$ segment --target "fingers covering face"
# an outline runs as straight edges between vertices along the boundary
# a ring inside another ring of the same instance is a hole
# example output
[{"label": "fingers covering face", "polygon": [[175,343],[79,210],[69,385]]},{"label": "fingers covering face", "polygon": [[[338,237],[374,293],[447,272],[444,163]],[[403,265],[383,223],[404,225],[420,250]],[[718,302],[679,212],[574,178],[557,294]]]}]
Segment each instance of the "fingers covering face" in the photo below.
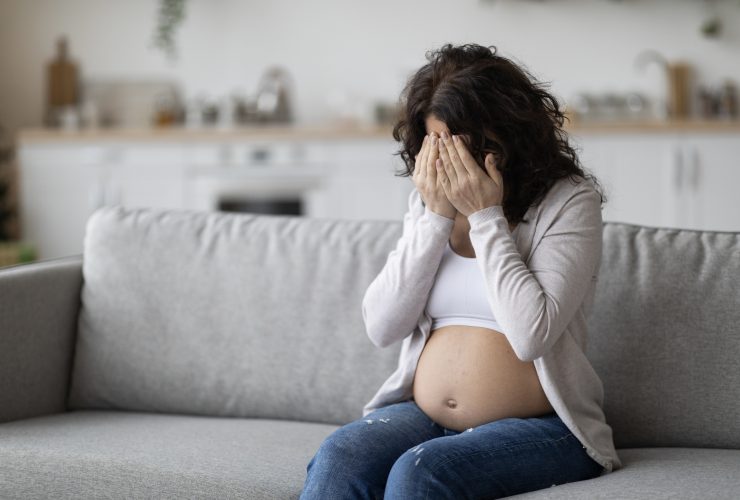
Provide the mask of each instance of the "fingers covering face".
[{"label": "fingers covering face", "polygon": [[436,161],[439,156],[439,145],[441,141],[434,131],[424,137],[419,153],[415,156],[415,174],[429,176],[432,180],[436,180],[437,176],[436,165]]},{"label": "fingers covering face", "polygon": [[452,159],[447,145],[445,145],[443,141],[440,141],[439,146],[439,154],[442,161],[445,173],[452,183],[457,183],[459,173]]},{"label": "fingers covering face", "polygon": [[[430,136],[429,154],[426,165],[427,170],[427,174],[435,181],[437,177],[436,164],[436,160],[439,155],[438,146],[439,140],[438,136],[433,132]],[[434,141],[438,144],[433,144]]]},{"label": "fingers covering face", "polygon": [[474,176],[480,172],[480,167],[477,162],[469,151],[462,137],[460,136],[456,136],[460,139],[454,143],[454,148],[456,153],[459,157],[461,162],[465,167],[468,173],[472,176]]},{"label": "fingers covering face", "polygon": [[418,173],[423,174],[424,172],[424,166],[426,163],[427,156],[428,156],[430,140],[429,140],[428,136],[425,136],[424,140],[423,140],[419,155],[417,157],[415,168]]}]

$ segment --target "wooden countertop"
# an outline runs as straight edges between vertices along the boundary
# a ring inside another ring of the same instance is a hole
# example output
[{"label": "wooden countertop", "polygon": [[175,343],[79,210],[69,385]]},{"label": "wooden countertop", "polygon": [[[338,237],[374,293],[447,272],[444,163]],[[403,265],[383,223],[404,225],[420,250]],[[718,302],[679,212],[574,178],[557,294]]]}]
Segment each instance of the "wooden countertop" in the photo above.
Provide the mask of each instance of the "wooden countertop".
[{"label": "wooden countertop", "polygon": [[679,132],[702,133],[740,133],[740,119],[732,120],[711,120],[697,119],[675,120],[612,121],[581,121],[573,119],[570,123],[566,122],[566,130],[574,134],[589,133],[637,133],[641,132],[660,133],[674,133]]},{"label": "wooden countertop", "polygon": [[83,129],[75,131],[68,131],[50,128],[30,128],[20,130],[16,136],[18,144],[56,142],[176,142],[190,143],[195,142],[227,142],[245,140],[335,140],[372,139],[392,139],[392,127],[375,125],[367,126],[295,125],[250,125],[224,129],[216,127],[192,128],[179,127],[145,128],[115,128]]},{"label": "wooden countertop", "polygon": [[[284,125],[254,125],[237,127],[228,129],[210,128],[191,129],[182,127],[129,129],[119,128],[83,129],[76,131],[68,131],[50,128],[29,128],[20,130],[16,135],[18,144],[49,143],[101,142],[226,142],[257,139],[262,140],[335,140],[392,139],[392,125],[351,126],[331,125]],[[740,133],[740,120],[731,121],[709,120],[659,121],[607,121],[566,121],[566,131],[575,135],[590,134],[635,133]]]}]

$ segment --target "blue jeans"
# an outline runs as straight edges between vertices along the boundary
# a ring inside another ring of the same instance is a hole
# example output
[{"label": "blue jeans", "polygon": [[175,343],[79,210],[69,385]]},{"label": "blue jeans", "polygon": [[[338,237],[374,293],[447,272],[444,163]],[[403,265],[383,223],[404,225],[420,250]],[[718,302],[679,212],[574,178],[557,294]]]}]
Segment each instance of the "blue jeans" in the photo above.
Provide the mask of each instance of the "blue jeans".
[{"label": "blue jeans", "polygon": [[316,499],[332,500],[341,499],[469,499],[498,498],[550,487],[554,485],[598,477],[604,468],[590,457],[583,446],[554,412],[539,417],[501,419],[460,432],[442,427],[425,414],[412,399],[380,408],[359,419],[338,428],[324,440],[307,466],[307,476],[299,500]]}]

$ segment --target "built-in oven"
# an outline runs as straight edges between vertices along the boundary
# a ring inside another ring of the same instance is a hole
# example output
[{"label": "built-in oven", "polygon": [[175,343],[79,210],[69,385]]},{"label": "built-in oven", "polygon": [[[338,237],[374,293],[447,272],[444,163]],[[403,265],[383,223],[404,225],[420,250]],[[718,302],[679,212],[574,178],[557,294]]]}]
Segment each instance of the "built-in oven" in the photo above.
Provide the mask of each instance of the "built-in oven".
[{"label": "built-in oven", "polygon": [[186,196],[188,208],[200,210],[311,216],[309,208],[312,193],[323,188],[327,180],[328,170],[323,162],[309,161],[297,155],[287,156],[278,154],[279,148],[266,146],[261,148],[248,148],[223,150],[217,163],[195,163],[188,166],[185,184]]}]

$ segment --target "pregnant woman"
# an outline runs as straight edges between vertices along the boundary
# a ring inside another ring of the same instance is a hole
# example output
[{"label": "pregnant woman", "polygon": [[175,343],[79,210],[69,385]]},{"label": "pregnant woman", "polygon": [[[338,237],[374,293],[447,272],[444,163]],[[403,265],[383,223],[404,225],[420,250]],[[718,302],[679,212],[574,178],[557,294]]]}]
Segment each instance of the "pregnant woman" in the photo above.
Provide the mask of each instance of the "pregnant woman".
[{"label": "pregnant woman", "polygon": [[362,418],[338,428],[326,438],[309,464],[301,499],[470,499],[498,498],[599,476],[622,467],[603,410],[603,385],[585,355],[587,340],[587,319],[593,300],[602,251],[602,195],[595,178],[585,172],[562,129],[564,118],[556,99],[522,68],[489,48],[472,43],[456,47],[448,44],[426,56],[428,61],[408,82],[402,94],[403,112],[393,132],[413,184],[400,240],[363,297],[362,312],[368,336],[375,345],[383,348],[402,340],[398,367],[365,406]]}]

